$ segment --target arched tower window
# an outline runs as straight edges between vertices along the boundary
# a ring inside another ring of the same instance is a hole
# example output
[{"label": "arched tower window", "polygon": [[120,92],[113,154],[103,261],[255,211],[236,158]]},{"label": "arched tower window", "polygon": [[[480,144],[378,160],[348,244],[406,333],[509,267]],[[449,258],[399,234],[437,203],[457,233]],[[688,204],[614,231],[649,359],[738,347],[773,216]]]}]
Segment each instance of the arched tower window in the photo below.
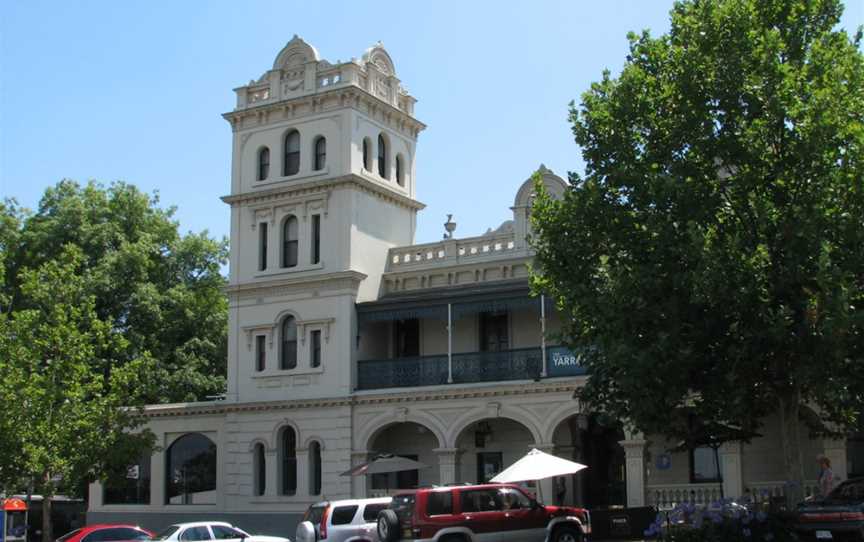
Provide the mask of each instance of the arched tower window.
[{"label": "arched tower window", "polygon": [[295,431],[292,427],[285,427],[282,431],[280,444],[281,448],[282,470],[282,480],[281,493],[284,495],[295,495],[297,488],[297,461],[296,450],[297,439]]},{"label": "arched tower window", "polygon": [[326,138],[321,136],[316,139],[314,147],[314,170],[319,171],[324,169],[326,165]]},{"label": "arched tower window", "polygon": [[388,178],[387,171],[387,148],[385,139],[383,134],[379,134],[378,139],[378,173],[380,177],[384,178]]},{"label": "arched tower window", "polygon": [[264,445],[259,443],[254,446],[253,457],[253,494],[256,496],[262,496],[265,494],[266,482],[266,462]]},{"label": "arched tower window", "polygon": [[363,168],[368,171],[371,171],[371,144],[368,138],[364,138],[362,144],[363,164]]},{"label": "arched tower window", "polygon": [[269,177],[270,159],[270,152],[268,147],[263,147],[259,150],[258,157],[258,180],[261,181],[265,180]]},{"label": "arched tower window", "polygon": [[403,158],[401,154],[396,156],[395,167],[395,175],[398,185],[403,187],[405,186],[404,173],[404,169]]},{"label": "arched tower window", "polygon": [[280,364],[280,368],[284,370],[293,369],[297,367],[297,329],[294,317],[289,315],[284,318],[281,325],[281,341]]},{"label": "arched tower window", "polygon": [[298,131],[292,130],[285,136],[284,143],[284,152],[283,175],[288,176],[293,175],[298,173],[300,164],[300,135]]},{"label": "arched tower window", "polygon": [[322,488],[322,467],[321,446],[318,441],[312,441],[309,446],[309,491],[310,495],[320,495]]},{"label": "arched tower window", "polygon": [[199,433],[190,433],[182,436],[173,442],[166,452],[166,481],[165,504],[192,504],[215,503],[215,498],[217,486],[217,447],[209,438]]},{"label": "arched tower window", "polygon": [[297,266],[298,262],[298,223],[297,218],[292,215],[286,218],[283,223],[282,230],[282,268],[289,268]]}]

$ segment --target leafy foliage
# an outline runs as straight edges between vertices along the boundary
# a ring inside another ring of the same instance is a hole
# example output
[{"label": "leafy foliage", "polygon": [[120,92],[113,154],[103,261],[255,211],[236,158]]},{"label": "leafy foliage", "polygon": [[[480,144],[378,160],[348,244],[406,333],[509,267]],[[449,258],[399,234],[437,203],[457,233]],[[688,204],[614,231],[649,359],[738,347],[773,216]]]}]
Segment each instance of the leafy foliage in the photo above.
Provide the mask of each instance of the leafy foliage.
[{"label": "leafy foliage", "polygon": [[679,439],[688,436],[688,425],[669,413],[687,411],[702,419],[748,431],[757,430],[766,415],[780,414],[788,478],[801,480],[801,455],[796,432],[801,407],[816,405],[814,430],[841,429],[852,424],[864,404],[864,140],[864,60],[859,49],[862,38],[834,30],[843,9],[838,0],[694,0],[677,2],[671,13],[671,30],[666,36],[630,35],[630,53],[618,78],[605,73],[571,110],[572,129],[587,164],[584,178],[571,173],[571,187],[560,202],[540,194],[533,213],[538,270],[534,284],[555,296],[565,317],[565,339],[572,347],[598,347],[586,350],[589,379],[581,398],[645,431]]},{"label": "leafy foliage", "polygon": [[26,214],[9,201],[0,207],[0,250],[4,255],[6,281],[0,288],[0,310],[9,313],[29,308],[31,301],[22,292],[22,269],[35,269],[58,258],[69,245],[80,249],[82,288],[96,300],[94,309],[98,318],[110,323],[112,332],[121,334],[124,341],[109,346],[106,371],[146,355],[156,360],[140,390],[145,401],[150,403],[201,400],[224,391],[227,348],[227,301],[221,290],[225,280],[219,271],[227,259],[227,241],[210,239],[207,233],[180,235],[171,209],[159,209],[157,197],[148,197],[132,185],[115,183],[107,187],[92,182],[83,187],[72,181],[63,181],[46,191],[36,213]]},{"label": "leafy foliage", "polygon": [[112,330],[111,322],[98,318],[95,297],[88,292],[82,268],[84,256],[78,247],[69,244],[58,257],[35,270],[23,269],[18,276],[20,281],[19,298],[27,307],[11,313],[0,313],[0,390],[5,401],[0,435],[0,490],[14,491],[29,483],[48,500],[60,490],[72,495],[87,482],[94,480],[118,465],[128,464],[141,449],[153,446],[153,435],[148,431],[136,431],[143,422],[140,411],[140,395],[137,391],[141,378],[153,366],[153,359],[146,355],[127,360],[122,366],[112,366],[112,353],[125,347],[126,338]]}]

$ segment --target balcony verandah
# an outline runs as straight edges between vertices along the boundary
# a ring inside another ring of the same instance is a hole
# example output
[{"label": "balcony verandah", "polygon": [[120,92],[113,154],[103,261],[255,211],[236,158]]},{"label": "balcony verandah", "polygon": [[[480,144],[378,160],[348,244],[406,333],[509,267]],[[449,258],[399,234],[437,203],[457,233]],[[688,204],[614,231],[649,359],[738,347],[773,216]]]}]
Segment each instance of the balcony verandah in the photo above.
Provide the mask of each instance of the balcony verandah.
[{"label": "balcony verandah", "polygon": [[531,296],[527,283],[522,280],[503,284],[448,288],[424,293],[390,295],[378,301],[358,304],[358,357],[355,388],[359,390],[539,379],[556,376],[576,376],[584,373],[579,356],[560,346],[547,344],[547,337],[556,335],[560,326],[551,304],[544,296]]}]

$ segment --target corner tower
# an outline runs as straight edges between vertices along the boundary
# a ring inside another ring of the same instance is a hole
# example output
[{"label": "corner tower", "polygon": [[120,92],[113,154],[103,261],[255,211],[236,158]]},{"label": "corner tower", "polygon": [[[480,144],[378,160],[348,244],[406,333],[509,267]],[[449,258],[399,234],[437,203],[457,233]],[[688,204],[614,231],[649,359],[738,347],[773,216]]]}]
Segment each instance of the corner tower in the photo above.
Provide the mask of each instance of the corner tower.
[{"label": "corner tower", "polygon": [[[272,69],[236,90],[236,109],[223,115],[233,130],[231,194],[222,199],[231,206],[229,373],[229,399],[275,399],[286,395],[271,391],[308,382],[306,389],[293,390],[310,396],[350,392],[350,367],[354,302],[376,298],[389,248],[413,243],[417,211],[424,207],[415,198],[415,156],[417,136],[426,127],[413,116],[415,100],[401,85],[392,59],[380,42],[367,50],[360,59],[332,63],[320,58],[317,50],[295,35],[276,56]],[[303,345],[323,335],[333,357],[330,373],[308,378],[297,369],[307,354],[310,370],[321,366],[320,353],[303,352]],[[290,342],[297,342],[298,360],[292,360],[282,352],[293,347]],[[264,386],[261,373],[280,378]],[[294,327],[281,329],[287,320]],[[309,331],[321,332],[312,339]]]}]

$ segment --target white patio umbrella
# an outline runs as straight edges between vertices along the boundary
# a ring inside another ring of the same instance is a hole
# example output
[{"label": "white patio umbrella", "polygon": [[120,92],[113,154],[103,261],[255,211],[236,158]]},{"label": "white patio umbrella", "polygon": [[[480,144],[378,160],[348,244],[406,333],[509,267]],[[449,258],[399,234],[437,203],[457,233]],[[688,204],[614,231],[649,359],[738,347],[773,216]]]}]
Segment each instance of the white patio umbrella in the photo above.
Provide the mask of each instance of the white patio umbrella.
[{"label": "white patio umbrella", "polygon": [[[491,479],[491,482],[500,483],[510,483],[526,481],[534,481],[576,473],[588,466],[564,459],[532,448],[527,454],[512,465]],[[540,487],[538,483],[538,492]]]}]

